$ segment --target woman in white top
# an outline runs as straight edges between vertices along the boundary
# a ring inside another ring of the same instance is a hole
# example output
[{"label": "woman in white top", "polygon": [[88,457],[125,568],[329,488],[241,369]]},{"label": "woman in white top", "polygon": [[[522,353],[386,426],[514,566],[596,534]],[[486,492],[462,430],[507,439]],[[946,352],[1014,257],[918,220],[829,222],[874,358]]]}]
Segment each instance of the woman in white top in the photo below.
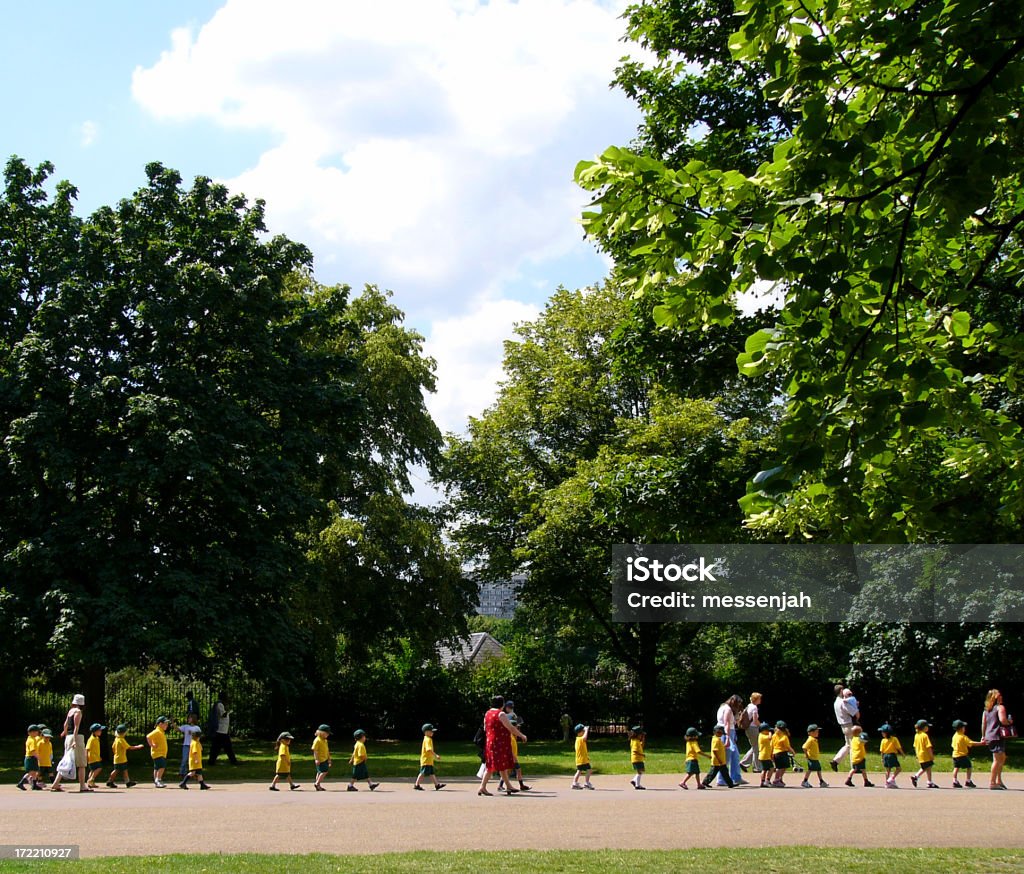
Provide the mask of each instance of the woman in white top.
[{"label": "woman in white top", "polygon": [[[737,741],[736,720],[737,713],[743,710],[742,699],[737,695],[733,695],[721,705],[716,715],[717,722],[725,727],[725,736],[728,740],[726,752],[730,776],[734,784],[741,784],[747,782],[741,777],[740,758]],[[726,785],[720,774],[718,785]]]},{"label": "woman in white top", "polygon": [[745,733],[750,745],[749,749],[740,762],[741,768],[745,770],[751,764],[755,773],[760,773],[761,769],[758,753],[758,738],[761,719],[759,712],[759,705],[763,699],[760,692],[755,692],[750,695],[749,703],[744,710],[744,715],[741,719]]}]

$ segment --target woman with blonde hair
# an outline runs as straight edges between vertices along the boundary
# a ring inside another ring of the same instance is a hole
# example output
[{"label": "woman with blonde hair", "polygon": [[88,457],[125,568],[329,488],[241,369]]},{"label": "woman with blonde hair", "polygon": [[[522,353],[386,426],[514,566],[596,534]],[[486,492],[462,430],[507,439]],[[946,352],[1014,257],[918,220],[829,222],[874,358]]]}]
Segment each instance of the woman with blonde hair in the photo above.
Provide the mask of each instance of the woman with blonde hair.
[{"label": "woman with blonde hair", "polygon": [[1001,692],[997,689],[991,689],[986,696],[981,727],[982,741],[988,746],[993,758],[990,775],[990,790],[1005,790],[1006,788],[1002,781],[1002,773],[1006,758],[1006,736],[999,730],[1013,725],[1013,719],[1008,715],[1004,705]]}]

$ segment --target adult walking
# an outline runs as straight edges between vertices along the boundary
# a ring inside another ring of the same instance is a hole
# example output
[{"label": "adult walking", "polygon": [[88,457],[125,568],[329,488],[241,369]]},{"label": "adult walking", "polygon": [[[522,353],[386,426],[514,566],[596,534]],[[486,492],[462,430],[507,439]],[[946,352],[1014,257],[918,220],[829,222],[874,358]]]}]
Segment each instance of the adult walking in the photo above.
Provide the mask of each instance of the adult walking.
[{"label": "adult walking", "polygon": [[759,712],[759,706],[762,700],[762,694],[754,691],[750,696],[748,705],[744,709],[739,718],[739,727],[745,732],[750,748],[740,761],[740,766],[744,771],[751,765],[755,773],[761,773],[760,760],[758,754],[758,744],[761,719]]},{"label": "adult walking", "polygon": [[857,723],[860,716],[858,703],[851,690],[838,683],[834,688],[835,693],[834,712],[837,723],[844,736],[844,743],[829,763],[833,771],[839,771],[838,766],[843,757],[851,753],[851,742],[853,735],[853,728]]},{"label": "adult walking", "polygon": [[[726,762],[732,782],[737,785],[746,783],[741,774],[736,725],[738,715],[743,709],[743,703],[741,697],[734,694],[721,704],[716,715],[716,721],[725,728],[724,737],[728,739],[726,752],[727,756]],[[722,786],[726,785],[725,779],[719,774],[717,784]]]},{"label": "adult walking", "polygon": [[1006,788],[1002,781],[1002,773],[1006,759],[1006,738],[1001,730],[1013,725],[1013,719],[1008,714],[1004,705],[1001,692],[997,689],[993,689],[988,692],[982,717],[981,732],[982,739],[992,754],[992,764],[990,774],[990,789],[1005,790]]},{"label": "adult walking", "polygon": [[[73,750],[80,793],[94,791],[86,785],[85,775],[87,763],[87,756],[84,736],[81,730],[85,697],[81,693],[73,695],[73,702],[65,717],[62,731],[60,736],[64,738],[64,750],[65,754]],[[63,791],[61,787],[62,778],[59,771],[51,787],[51,791]]]},{"label": "adult walking", "polygon": [[230,725],[231,711],[227,708],[228,700],[228,693],[221,691],[211,711],[211,728],[215,728],[210,754],[209,765],[213,766],[217,765],[217,758],[221,750],[225,753],[233,766],[238,764],[233,749],[230,737]]},{"label": "adult walking", "polygon": [[481,779],[477,795],[493,795],[486,789],[491,773],[498,772],[506,787],[505,794],[511,795],[520,791],[511,787],[509,771],[513,768],[514,762],[511,740],[512,735],[525,743],[527,738],[512,722],[504,709],[504,696],[494,696],[491,700],[491,706],[484,716],[486,770]]}]

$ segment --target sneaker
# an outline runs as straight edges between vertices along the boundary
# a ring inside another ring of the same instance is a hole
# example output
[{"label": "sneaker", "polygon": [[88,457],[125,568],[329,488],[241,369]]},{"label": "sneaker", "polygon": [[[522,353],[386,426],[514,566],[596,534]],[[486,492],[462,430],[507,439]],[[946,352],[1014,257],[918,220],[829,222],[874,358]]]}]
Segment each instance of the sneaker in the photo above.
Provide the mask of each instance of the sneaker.
[{"label": "sneaker", "polygon": [[829,784],[823,781],[820,781],[819,784],[818,788],[829,788]]},{"label": "sneaker", "polygon": [[126,788],[131,788],[137,785],[137,781],[130,781],[126,783]]},{"label": "sneaker", "polygon": [[414,785],[414,790],[421,791],[425,791],[421,785]]},{"label": "sneaker", "polygon": [[314,787],[316,791],[321,792],[326,790],[320,785],[315,783]]},{"label": "sneaker", "polygon": [[952,784],[952,787],[957,789],[962,788],[962,786],[959,781],[955,780],[954,780]]},{"label": "sneaker", "polygon": [[154,784],[155,788],[166,788],[166,784],[165,784],[161,781],[155,781]]},{"label": "sneaker", "polygon": [[520,783],[519,787],[521,791],[531,791],[531,787],[522,783]]},{"label": "sneaker", "polygon": [[971,780],[967,780],[964,785],[968,788],[977,788],[975,783]]},{"label": "sneaker", "polygon": [[918,784],[918,777],[914,775],[911,775],[910,778],[912,785],[916,788]]},{"label": "sneaker", "polygon": [[631,786],[635,789],[639,789],[640,787],[632,780],[629,781],[629,782]]},{"label": "sneaker", "polygon": [[686,790],[688,790],[688,786],[681,782],[678,785],[681,789]]},{"label": "sneaker", "polygon": [[867,780],[866,779],[863,785],[867,788],[874,788],[875,784]]},{"label": "sneaker", "polygon": [[108,788],[114,789],[118,788],[116,784],[112,781],[107,781],[105,785]]},{"label": "sneaker", "polygon": [[349,792],[357,792],[358,788],[353,785],[349,785],[347,788],[348,793]]},{"label": "sneaker", "polygon": [[438,783],[434,786],[435,791],[443,789],[448,784],[444,783]]},{"label": "sneaker", "polygon": [[885,782],[886,789],[897,789],[899,788],[895,781],[896,780],[889,780]]},{"label": "sneaker", "polygon": [[26,780],[27,779],[23,778],[16,784],[19,789],[23,791],[27,791],[25,785]]},{"label": "sneaker", "polygon": [[369,784],[369,788],[371,792],[377,788],[380,785],[379,782],[372,782],[370,783]]},{"label": "sneaker", "polygon": [[573,783],[571,788],[574,790],[582,790],[583,786],[579,784],[575,783]]},{"label": "sneaker", "polygon": [[647,787],[640,785],[636,785],[635,788],[639,790],[646,790]]},{"label": "sneaker", "polygon": [[200,785],[200,790],[207,790],[211,789],[210,785],[204,782],[203,781]]},{"label": "sneaker", "polygon": [[838,772],[838,765],[836,761],[831,759],[830,764],[831,767],[834,772]]},{"label": "sneaker", "polygon": [[290,784],[290,790],[295,791],[295,790],[299,790],[301,788],[301,784]]},{"label": "sneaker", "polygon": [[927,784],[927,788],[940,788],[937,783],[932,782],[928,782]]},{"label": "sneaker", "polygon": [[187,791],[188,791],[189,787],[184,783],[179,783],[178,785],[180,789]]},{"label": "sneaker", "polygon": [[584,788],[588,790],[594,790],[595,788],[592,784],[588,782],[588,783],[584,784]]},{"label": "sneaker", "polygon": [[273,785],[267,788],[269,788],[269,791],[275,791],[275,792],[279,791],[278,787]]},{"label": "sneaker", "polygon": [[845,785],[849,787],[854,787],[855,784],[853,783],[852,779],[848,779],[845,781]]},{"label": "sneaker", "polygon": [[800,784],[802,788],[813,788],[809,782],[805,780]]}]

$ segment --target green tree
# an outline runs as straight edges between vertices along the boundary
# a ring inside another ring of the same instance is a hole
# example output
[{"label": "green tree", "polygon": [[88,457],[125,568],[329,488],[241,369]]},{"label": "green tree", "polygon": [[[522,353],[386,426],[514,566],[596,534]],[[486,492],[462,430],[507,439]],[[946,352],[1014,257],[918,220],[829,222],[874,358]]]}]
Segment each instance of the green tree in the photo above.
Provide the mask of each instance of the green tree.
[{"label": "green tree", "polygon": [[528,575],[519,596],[529,606],[555,605],[590,628],[601,649],[638,673],[643,710],[651,723],[657,719],[657,680],[673,652],[694,636],[696,626],[611,623],[611,545],[630,542],[722,542],[741,537],[739,508],[734,505],[751,470],[750,456],[757,444],[749,419],[728,420],[710,399],[687,399],[659,386],[646,372],[614,367],[615,338],[631,307],[623,290],[610,286],[580,292],[557,291],[537,321],[517,327],[518,340],[506,344],[505,379],[497,402],[479,419],[471,420],[467,438],[450,438],[446,472],[457,539],[482,576],[500,578],[521,570]]},{"label": "green tree", "polygon": [[619,260],[622,275],[661,300],[654,316],[664,325],[695,328],[732,321],[737,294],[772,285],[785,299],[776,323],[749,336],[737,360],[743,374],[776,373],[787,395],[780,456],[751,483],[744,503],[748,524],[775,535],[867,540],[1013,539],[1024,511],[1020,386],[1022,246],[1021,109],[1024,93],[1024,38],[1002,4],[977,0],[959,4],[873,0],[741,0],[729,45],[733,62],[764,71],[763,96],[799,121],[755,171],[738,158],[729,166],[698,149],[687,163],[673,163],[664,144],[658,157],[616,147],[577,168],[577,181],[596,195],[583,220],[588,232],[614,252],[628,244],[629,257]]},{"label": "green tree", "polygon": [[[309,546],[340,517],[357,518],[377,502],[402,515],[395,497],[408,488],[404,464],[427,460],[438,451],[439,436],[424,408],[421,390],[432,389],[432,364],[422,358],[419,339],[375,288],[350,303],[347,288],[317,288],[307,276],[310,252],[283,237],[266,238],[261,201],[252,205],[202,177],[186,190],[177,174],[156,164],[147,167],[148,186],[84,220],[73,215],[74,188],[63,182],[47,197],[48,164],[34,171],[12,158],[0,207],[0,454],[0,557],[4,572],[3,610],[24,653],[47,653],[51,664],[84,674],[91,705],[101,705],[104,668],[158,663],[175,670],[209,673],[239,665],[279,688],[296,680],[295,657],[312,639],[301,608],[323,584]],[[378,528],[377,537],[419,537],[407,575],[434,561],[446,566],[442,546],[411,524],[397,530]],[[336,566],[329,587],[349,585]]]}]

